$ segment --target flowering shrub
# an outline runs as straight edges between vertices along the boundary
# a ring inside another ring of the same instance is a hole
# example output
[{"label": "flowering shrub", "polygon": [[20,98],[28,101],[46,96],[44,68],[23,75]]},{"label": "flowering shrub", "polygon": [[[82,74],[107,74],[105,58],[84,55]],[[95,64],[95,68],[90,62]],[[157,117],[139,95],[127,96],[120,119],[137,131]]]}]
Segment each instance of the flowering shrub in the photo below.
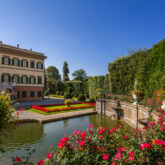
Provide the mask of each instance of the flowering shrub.
[{"label": "flowering shrub", "polygon": [[117,127],[109,130],[107,127],[101,128],[96,128],[91,124],[89,128],[82,132],[77,130],[75,130],[73,135],[66,136],[62,138],[55,149],[52,153],[51,158],[44,160],[44,164],[51,164],[51,163],[59,165],[64,164],[80,164],[91,165],[91,164],[95,165],[100,164],[110,165],[139,164],[144,164],[157,165],[155,164],[163,165],[165,161],[165,113],[160,110],[158,112],[158,121],[152,121],[148,123],[148,128],[144,127],[143,129],[134,129],[134,131],[124,131],[124,127],[120,125]]},{"label": "flowering shrub", "polygon": [[[61,108],[51,109],[52,110],[47,109],[42,106],[33,105],[32,108],[38,110],[49,113],[52,112],[62,111],[69,110],[74,110],[78,109],[91,108],[96,106],[96,104],[94,103],[83,103],[81,104],[86,104],[86,106],[82,106],[72,107]],[[76,104],[78,103],[72,103],[72,105]],[[49,106],[51,105],[47,105],[44,107]],[[64,104],[59,104],[62,105],[66,105]],[[57,105],[56,103],[55,105]]]},{"label": "flowering shrub", "polygon": [[65,103],[67,106],[68,107],[70,107],[71,103],[72,105],[72,100],[71,99],[67,99],[66,98]]}]

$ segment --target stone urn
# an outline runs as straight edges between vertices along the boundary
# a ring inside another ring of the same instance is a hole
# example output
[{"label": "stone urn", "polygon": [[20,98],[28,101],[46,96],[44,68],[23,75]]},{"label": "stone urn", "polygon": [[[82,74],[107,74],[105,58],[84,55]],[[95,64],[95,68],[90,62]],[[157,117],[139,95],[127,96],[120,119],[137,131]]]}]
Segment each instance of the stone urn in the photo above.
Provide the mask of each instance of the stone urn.
[{"label": "stone urn", "polygon": [[162,102],[161,108],[163,112],[164,110],[165,112],[165,98]]},{"label": "stone urn", "polygon": [[137,105],[138,101],[138,98],[136,94],[134,93],[132,93],[132,96],[134,100],[135,100],[133,104],[136,105]]}]

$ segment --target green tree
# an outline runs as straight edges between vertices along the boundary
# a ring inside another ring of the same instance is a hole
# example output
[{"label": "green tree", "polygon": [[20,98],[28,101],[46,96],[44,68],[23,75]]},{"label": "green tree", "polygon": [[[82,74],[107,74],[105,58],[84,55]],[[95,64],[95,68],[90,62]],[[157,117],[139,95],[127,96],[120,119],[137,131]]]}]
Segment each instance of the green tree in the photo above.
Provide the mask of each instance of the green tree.
[{"label": "green tree", "polygon": [[86,74],[85,70],[81,69],[77,70],[72,74],[72,75],[75,81],[76,80],[83,81],[87,78],[87,74]]},{"label": "green tree", "polygon": [[46,70],[46,75],[47,83],[47,87],[50,91],[50,93],[54,93],[56,90],[57,86],[61,79],[61,77],[58,70],[55,66],[49,66]]},{"label": "green tree", "polygon": [[65,61],[63,65],[63,81],[69,81],[69,74],[68,76],[69,72],[68,63]]}]

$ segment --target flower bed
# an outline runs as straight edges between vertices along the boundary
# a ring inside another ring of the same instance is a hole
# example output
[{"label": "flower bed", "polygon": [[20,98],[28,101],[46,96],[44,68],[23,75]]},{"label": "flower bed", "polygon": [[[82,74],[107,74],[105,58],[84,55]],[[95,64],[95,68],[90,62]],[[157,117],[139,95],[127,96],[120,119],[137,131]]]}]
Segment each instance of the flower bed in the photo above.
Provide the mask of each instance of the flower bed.
[{"label": "flower bed", "polygon": [[36,106],[38,105],[33,105],[32,108],[37,110],[49,113],[52,112],[62,111],[71,110],[82,109],[95,107],[97,105],[94,103],[86,103],[80,102],[82,103],[79,102],[77,103],[72,103],[71,105],[81,104],[79,105],[84,104],[86,104],[86,106],[82,105],[84,106],[69,107],[64,108],[60,108],[50,109],[52,110],[48,109],[44,108],[44,107],[59,106],[63,106],[66,104],[54,104],[44,105]]},{"label": "flower bed", "polygon": [[51,153],[51,158],[48,153],[47,159],[39,161],[38,165],[43,164],[51,164],[52,162],[57,165],[66,164],[84,164],[88,165],[95,164],[116,165],[133,164],[137,165],[140,164],[157,165],[161,165],[165,164],[165,113],[158,109],[158,121],[152,121],[148,123],[148,128],[143,126],[143,129],[135,129],[132,132],[124,131],[124,128],[120,125],[117,127],[109,130],[108,128],[94,128],[93,124],[83,132],[75,130],[73,135],[66,136],[62,138],[55,149]]}]

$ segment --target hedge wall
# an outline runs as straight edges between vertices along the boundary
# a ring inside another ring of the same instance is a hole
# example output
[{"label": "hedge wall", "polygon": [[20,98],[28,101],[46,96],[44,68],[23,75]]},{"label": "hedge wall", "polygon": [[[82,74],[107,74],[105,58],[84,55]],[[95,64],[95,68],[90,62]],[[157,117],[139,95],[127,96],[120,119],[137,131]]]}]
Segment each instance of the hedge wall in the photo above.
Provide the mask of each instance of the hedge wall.
[{"label": "hedge wall", "polygon": [[114,94],[127,94],[132,90],[134,89],[134,84],[136,80],[137,82],[137,88],[143,91],[145,96],[148,97],[152,96],[154,90],[165,87],[165,40],[162,40],[161,42],[153,46],[151,49],[147,50],[140,50],[137,52],[129,56],[123,57],[116,60],[112,63],[109,63],[109,78],[110,92]]},{"label": "hedge wall", "polygon": [[104,89],[104,93],[106,94],[109,93],[109,76],[107,75],[105,76],[101,76],[89,77],[88,79],[88,83],[89,97],[94,97],[96,94],[96,90],[97,88],[101,88]]}]

